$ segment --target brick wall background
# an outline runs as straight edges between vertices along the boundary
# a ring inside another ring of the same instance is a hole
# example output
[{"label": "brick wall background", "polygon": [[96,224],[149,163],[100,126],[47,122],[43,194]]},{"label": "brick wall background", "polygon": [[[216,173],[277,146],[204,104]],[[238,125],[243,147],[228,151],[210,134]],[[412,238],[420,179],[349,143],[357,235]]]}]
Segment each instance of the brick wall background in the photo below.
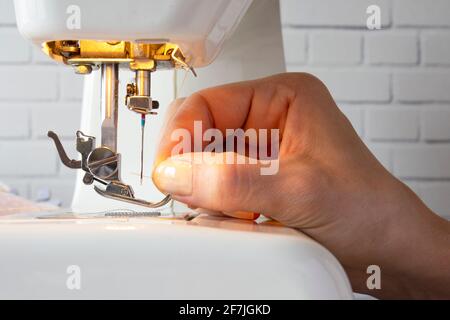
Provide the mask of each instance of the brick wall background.
[{"label": "brick wall background", "polygon": [[[450,219],[450,0],[281,0],[283,31],[288,71],[304,71],[314,73],[327,84],[338,103],[362,138],[378,158],[391,172],[404,181],[433,209]],[[82,79],[67,68],[55,64],[20,37],[16,29],[12,0],[0,0],[0,180],[14,187],[23,196],[35,199],[44,186],[50,188],[54,197],[62,200],[66,205],[70,203],[74,180],[73,172],[62,167],[56,157],[55,150],[45,136],[49,127],[61,133],[68,143],[73,143],[72,137],[79,124],[82,87]],[[366,8],[372,4],[380,5],[383,30],[371,31],[366,28]]]},{"label": "brick wall background", "polygon": [[72,70],[65,67],[57,65],[37,49],[22,38],[16,29],[14,9],[12,0],[0,0],[0,180],[14,188],[21,195],[35,200],[41,192],[47,188],[51,190],[53,197],[60,199],[65,205],[70,204],[75,178],[74,172],[61,166],[56,157],[55,150],[46,136],[47,131],[52,128],[63,135],[67,142],[73,144],[73,136],[79,125],[81,114],[82,79],[74,74]]},{"label": "brick wall background", "polygon": [[[450,0],[281,0],[283,30],[288,71],[306,71],[315,74],[326,83],[341,108],[353,124],[358,133],[377,157],[391,172],[409,185],[433,210],[450,219]],[[368,30],[366,26],[366,8],[373,3],[381,8],[382,30]]]}]

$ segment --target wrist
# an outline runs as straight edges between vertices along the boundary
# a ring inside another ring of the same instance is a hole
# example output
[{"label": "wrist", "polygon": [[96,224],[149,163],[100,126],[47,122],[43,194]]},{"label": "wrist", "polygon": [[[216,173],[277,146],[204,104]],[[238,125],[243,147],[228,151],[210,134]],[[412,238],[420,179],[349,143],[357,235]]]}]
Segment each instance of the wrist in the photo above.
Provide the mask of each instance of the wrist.
[{"label": "wrist", "polygon": [[387,218],[387,231],[385,239],[378,248],[384,283],[383,295],[389,297],[422,298],[434,298],[442,296],[445,290],[450,290],[450,283],[444,285],[442,276],[437,277],[438,274],[448,274],[449,264],[450,231],[448,222],[434,213],[406,186],[397,180],[399,185],[397,193],[392,193],[397,200],[397,203]]}]

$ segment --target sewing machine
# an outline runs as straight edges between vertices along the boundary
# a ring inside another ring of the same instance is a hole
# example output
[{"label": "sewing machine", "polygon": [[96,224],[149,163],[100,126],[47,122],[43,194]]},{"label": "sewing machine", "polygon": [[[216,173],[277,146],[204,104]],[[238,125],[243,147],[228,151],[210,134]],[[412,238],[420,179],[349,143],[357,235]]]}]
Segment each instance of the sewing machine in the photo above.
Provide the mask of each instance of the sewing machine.
[{"label": "sewing machine", "polygon": [[[336,259],[324,248],[300,232],[268,222],[261,223],[184,214],[188,209],[170,200],[170,195],[163,195],[151,184],[151,165],[166,108],[173,99],[184,96],[204,87],[259,77],[284,71],[284,65],[278,1],[268,0],[161,0],[107,1],[77,0],[15,0],[17,24],[22,35],[41,48],[52,59],[66,65],[85,79],[81,128],[75,135],[74,148],[78,153],[78,159],[69,158],[56,133],[49,132],[63,165],[79,171],[71,210],[53,213],[38,213],[4,217],[0,221],[0,242],[9,246],[0,246],[0,298],[120,298],[251,299],[350,299],[352,294],[346,275]],[[70,287],[67,283],[72,271],[81,270],[81,286]]]},{"label": "sewing machine", "polygon": [[[217,56],[222,46],[247,10],[252,1],[218,1],[210,2],[190,0],[185,1],[137,1],[127,5],[123,1],[77,2],[54,1],[34,2],[16,2],[19,29],[23,35],[42,48],[49,57],[73,68],[74,72],[81,75],[92,75],[89,86],[95,87],[84,100],[83,121],[81,130],[76,133],[76,148],[81,160],[69,159],[56,133],[50,131],[49,136],[54,142],[62,163],[67,167],[81,170],[80,181],[101,196],[107,198],[149,208],[161,208],[170,202],[170,194],[152,202],[136,197],[132,184],[136,186],[134,175],[139,177],[139,186],[144,184],[144,160],[146,169],[151,169],[151,159],[144,154],[157,142],[157,134],[152,134],[145,139],[145,124],[154,125],[153,117],[157,115],[160,105],[167,106],[168,101],[163,99],[167,90],[152,90],[152,77],[163,70],[184,70],[197,77],[195,69],[209,65]],[[94,198],[90,200],[77,184],[76,198],[81,198],[83,203],[98,202]],[[140,141],[139,147],[126,150],[126,145],[135,146],[133,141]],[[142,190],[141,194],[151,197],[154,193]],[[171,83],[155,78],[153,82]],[[123,167],[124,163],[132,164],[133,168]],[[126,140],[118,139],[125,134]],[[146,182],[150,181],[149,177],[145,177]],[[134,131],[140,127],[140,133]],[[103,202],[101,208],[106,209]]]}]

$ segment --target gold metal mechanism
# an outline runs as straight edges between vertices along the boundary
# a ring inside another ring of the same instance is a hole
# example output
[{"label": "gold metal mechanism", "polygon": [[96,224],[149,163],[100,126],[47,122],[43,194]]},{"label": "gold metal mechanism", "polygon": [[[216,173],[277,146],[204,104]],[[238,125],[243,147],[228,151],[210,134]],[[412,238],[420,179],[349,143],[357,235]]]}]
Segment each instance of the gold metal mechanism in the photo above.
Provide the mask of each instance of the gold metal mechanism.
[{"label": "gold metal mechanism", "polygon": [[83,181],[87,185],[97,182],[104,187],[94,186],[94,190],[102,196],[143,206],[154,208],[167,204],[170,200],[170,195],[166,196],[162,201],[155,203],[135,198],[132,187],[121,181],[120,172],[121,155],[117,153],[118,103],[118,97],[119,65],[129,67],[135,74],[134,82],[127,85],[125,106],[140,116],[141,136],[141,184],[143,176],[143,155],[144,131],[146,120],[146,115],[154,115],[159,107],[159,102],[151,99],[151,73],[157,70],[166,69],[184,69],[192,71],[196,75],[180,48],[175,44],[167,42],[155,43],[137,43],[125,41],[66,40],[60,41],[50,41],[43,44],[43,51],[54,60],[72,66],[77,74],[89,74],[94,70],[101,69],[101,107],[103,118],[101,125],[101,144],[98,148],[95,144],[95,137],[87,136],[80,132],[77,133],[77,149],[82,155],[82,162],[68,159],[62,146],[56,134],[50,132],[49,135],[54,141],[62,161],[68,167],[86,171]]},{"label": "gold metal mechanism", "polygon": [[[83,70],[91,68],[98,68],[101,63],[111,63],[128,64],[131,70],[143,70],[154,71],[158,69],[180,68],[190,70],[189,62],[184,55],[178,45],[166,42],[164,43],[136,43],[125,41],[107,41],[85,40],[63,40],[59,41],[50,41],[43,44],[43,51],[50,57],[55,60],[72,66],[76,68],[83,65]],[[85,74],[90,72],[80,72]]]}]

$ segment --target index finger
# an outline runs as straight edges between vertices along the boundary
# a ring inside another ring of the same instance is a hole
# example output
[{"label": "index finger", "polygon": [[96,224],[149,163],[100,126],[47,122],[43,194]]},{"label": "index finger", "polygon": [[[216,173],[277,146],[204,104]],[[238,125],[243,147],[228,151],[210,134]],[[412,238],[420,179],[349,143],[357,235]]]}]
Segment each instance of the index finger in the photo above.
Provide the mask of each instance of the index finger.
[{"label": "index finger", "polygon": [[287,111],[290,96],[285,94],[277,94],[281,86],[273,84],[278,83],[276,77],[230,84],[203,90],[196,93],[185,99],[178,107],[171,116],[163,131],[157,153],[156,164],[171,156],[173,148],[180,141],[172,141],[171,136],[176,129],[186,129],[194,137],[194,123],[199,120],[202,125],[202,133],[211,128],[219,129],[224,135],[227,129],[249,128],[258,129],[272,129],[279,128],[281,122]]}]

